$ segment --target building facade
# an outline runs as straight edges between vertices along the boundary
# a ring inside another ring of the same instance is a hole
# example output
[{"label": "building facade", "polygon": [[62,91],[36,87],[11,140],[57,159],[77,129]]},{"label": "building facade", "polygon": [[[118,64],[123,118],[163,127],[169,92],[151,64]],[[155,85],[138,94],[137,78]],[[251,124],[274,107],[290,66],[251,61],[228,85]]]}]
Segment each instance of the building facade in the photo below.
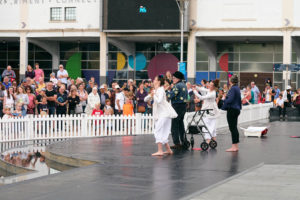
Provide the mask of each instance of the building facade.
[{"label": "building facade", "polygon": [[[0,9],[1,22],[0,27],[0,70],[4,69],[7,65],[11,65],[20,77],[24,76],[27,64],[33,65],[37,61],[47,74],[57,69],[60,63],[64,64],[68,69],[72,69],[75,60],[80,63],[82,76],[88,79],[93,76],[101,83],[109,83],[113,80],[124,81],[131,77],[138,80],[150,78],[167,70],[173,71],[178,68],[177,64],[180,58],[180,13],[175,0],[133,0],[127,1],[111,0],[9,0],[1,2]],[[300,6],[300,2],[296,0],[246,0],[242,1],[234,0],[190,0],[185,4],[186,10],[184,17],[184,60],[187,64],[187,77],[189,81],[199,83],[201,79],[211,79],[220,78],[222,83],[227,83],[229,73],[236,73],[241,77],[240,86],[246,86],[251,80],[256,81],[262,90],[265,80],[269,79],[283,89],[288,83],[294,88],[299,87],[300,76],[297,68],[300,63],[300,14],[296,11]],[[287,66],[293,68],[291,72],[286,74],[283,69]],[[225,70],[220,64],[222,59],[226,57]]]}]

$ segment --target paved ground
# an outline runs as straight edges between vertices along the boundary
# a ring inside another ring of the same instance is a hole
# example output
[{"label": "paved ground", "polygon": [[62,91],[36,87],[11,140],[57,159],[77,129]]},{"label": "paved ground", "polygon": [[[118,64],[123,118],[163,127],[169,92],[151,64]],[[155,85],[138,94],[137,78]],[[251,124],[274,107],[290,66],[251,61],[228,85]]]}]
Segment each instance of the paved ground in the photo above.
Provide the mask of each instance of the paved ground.
[{"label": "paved ground", "polygon": [[166,156],[162,158],[154,158],[149,155],[156,150],[152,136],[135,136],[74,140],[58,143],[50,146],[48,150],[61,154],[83,159],[98,160],[99,164],[77,169],[73,169],[62,173],[14,184],[0,187],[1,200],[10,199],[14,200],[23,199],[29,200],[76,199],[106,199],[180,199],[190,195],[195,198],[202,194],[197,192],[262,163],[270,165],[299,165],[300,139],[288,138],[292,135],[300,135],[300,124],[296,122],[272,122],[267,138],[241,138],[240,152],[236,153],[228,153],[224,150],[230,146],[231,140],[229,135],[218,135],[218,141],[219,145],[217,149],[206,152],[177,152],[172,156]]}]

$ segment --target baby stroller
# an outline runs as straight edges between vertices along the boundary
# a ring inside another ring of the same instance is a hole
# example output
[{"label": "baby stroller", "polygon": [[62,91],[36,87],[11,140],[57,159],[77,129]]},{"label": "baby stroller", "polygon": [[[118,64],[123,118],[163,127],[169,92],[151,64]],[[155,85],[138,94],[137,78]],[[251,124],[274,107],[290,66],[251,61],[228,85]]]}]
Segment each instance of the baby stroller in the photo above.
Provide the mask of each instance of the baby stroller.
[{"label": "baby stroller", "polygon": [[[191,120],[188,124],[185,134],[191,134],[190,143],[192,150],[194,146],[194,134],[199,134],[202,136],[203,140],[203,141],[200,146],[203,151],[206,151],[210,146],[213,150],[214,149],[217,147],[217,142],[214,140],[213,140],[212,136],[203,119],[204,113],[209,114],[210,111],[212,111],[212,109],[205,109],[197,111],[196,111]],[[206,141],[204,135],[204,133],[208,133],[211,137],[212,138],[209,144]],[[206,129],[207,131],[208,132],[203,132],[203,127],[205,131]],[[196,120],[196,117],[197,119],[199,115],[200,119]],[[202,122],[201,124],[199,123]]]}]

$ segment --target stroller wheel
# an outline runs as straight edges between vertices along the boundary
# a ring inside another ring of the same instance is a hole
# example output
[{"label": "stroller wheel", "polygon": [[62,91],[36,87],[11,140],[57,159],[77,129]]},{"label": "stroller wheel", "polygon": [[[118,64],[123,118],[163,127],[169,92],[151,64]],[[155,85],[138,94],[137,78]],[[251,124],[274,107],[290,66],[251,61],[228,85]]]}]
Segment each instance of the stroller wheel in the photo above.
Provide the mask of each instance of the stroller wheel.
[{"label": "stroller wheel", "polygon": [[206,142],[202,142],[200,146],[203,151],[206,151],[209,147],[209,146]]},{"label": "stroller wheel", "polygon": [[209,144],[209,146],[213,149],[215,149],[217,146],[217,142],[215,140],[211,140]]},{"label": "stroller wheel", "polygon": [[194,144],[194,138],[192,136],[190,140],[191,147],[193,150]]}]

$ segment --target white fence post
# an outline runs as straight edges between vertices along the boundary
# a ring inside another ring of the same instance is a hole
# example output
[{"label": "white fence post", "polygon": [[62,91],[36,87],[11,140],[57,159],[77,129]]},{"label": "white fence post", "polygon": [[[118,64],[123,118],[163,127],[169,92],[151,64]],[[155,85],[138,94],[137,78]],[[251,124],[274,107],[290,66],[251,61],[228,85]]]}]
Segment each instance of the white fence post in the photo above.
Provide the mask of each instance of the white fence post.
[{"label": "white fence post", "polygon": [[142,134],[141,133],[142,129],[142,125],[141,127],[142,123],[142,114],[140,113],[136,113],[136,135]]}]

